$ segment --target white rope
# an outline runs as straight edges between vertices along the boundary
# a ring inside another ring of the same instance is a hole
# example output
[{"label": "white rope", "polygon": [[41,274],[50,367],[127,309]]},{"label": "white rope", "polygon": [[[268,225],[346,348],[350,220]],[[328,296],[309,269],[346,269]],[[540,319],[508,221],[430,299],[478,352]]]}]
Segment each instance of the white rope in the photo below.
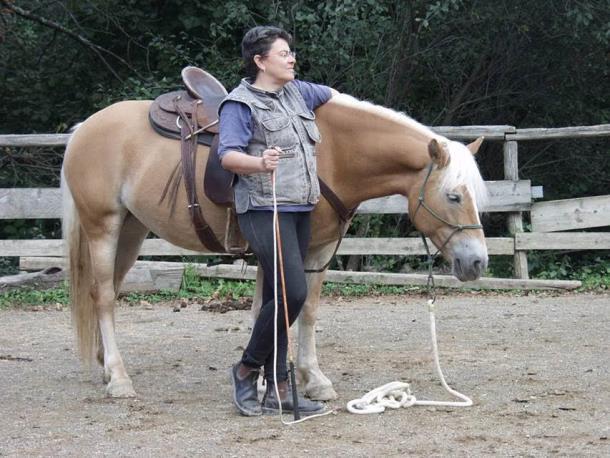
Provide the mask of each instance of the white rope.
[{"label": "white rope", "polygon": [[[279,418],[284,425],[290,425],[300,423],[304,421],[334,413],[334,410],[331,409],[323,413],[306,416],[298,420],[285,421],[283,417],[282,404],[280,397],[277,380],[277,353],[278,331],[277,327],[278,315],[278,292],[277,288],[278,280],[277,264],[278,252],[278,248],[276,227],[279,223],[278,218],[276,191],[275,171],[272,171],[272,178],[273,213],[273,240],[274,252],[273,256],[274,270],[274,304],[275,308],[274,313],[274,345],[273,372],[274,388],[279,408]],[[287,328],[287,339],[289,330]]]},{"label": "white rope", "polygon": [[469,407],[473,405],[472,400],[465,395],[460,393],[448,386],[446,382],[440,366],[437,343],[434,309],[434,300],[430,299],[428,302],[432,345],[435,367],[438,376],[445,390],[463,401],[441,401],[417,400],[411,391],[408,383],[395,381],[374,389],[367,393],[363,397],[351,401],[347,403],[347,408],[349,412],[356,414],[364,414],[381,413],[387,408],[392,408],[397,409],[403,407],[409,407],[415,405],[438,406]]}]

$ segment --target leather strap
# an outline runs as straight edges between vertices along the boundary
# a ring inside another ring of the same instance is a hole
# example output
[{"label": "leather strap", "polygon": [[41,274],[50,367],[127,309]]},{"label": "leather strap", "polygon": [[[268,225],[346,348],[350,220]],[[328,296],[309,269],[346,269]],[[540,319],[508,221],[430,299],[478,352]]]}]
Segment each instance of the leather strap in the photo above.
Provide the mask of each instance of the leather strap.
[{"label": "leather strap", "polygon": [[339,228],[338,235],[338,239],[333,253],[328,261],[319,269],[306,269],[305,273],[320,273],[325,271],[329,267],[339,248],[344,236],[346,230],[346,226],[349,224],[357,209],[358,208],[348,209],[341,200],[323,180],[319,177],[318,177],[320,188],[322,194],[333,208],[339,217],[342,223]]},{"label": "leather strap", "polygon": [[176,111],[179,113],[181,121],[181,158],[184,181],[187,195],[189,212],[197,235],[202,244],[211,251],[220,253],[225,252],[224,246],[219,242],[210,226],[207,223],[204,217],[198,200],[195,183],[196,169],[197,135],[192,134],[198,130],[196,111],[199,103],[195,101],[191,120],[176,102]]},{"label": "leather strap", "polygon": [[341,220],[344,224],[350,221],[354,214],[356,210],[356,208],[349,210],[343,203],[340,199],[322,179],[318,175],[320,190],[322,194],[333,208],[338,215]]}]

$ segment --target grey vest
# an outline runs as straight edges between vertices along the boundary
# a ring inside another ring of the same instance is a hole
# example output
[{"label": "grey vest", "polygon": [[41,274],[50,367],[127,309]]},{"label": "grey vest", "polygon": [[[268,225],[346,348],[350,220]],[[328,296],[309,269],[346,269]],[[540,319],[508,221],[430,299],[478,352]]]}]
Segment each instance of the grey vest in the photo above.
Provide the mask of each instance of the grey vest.
[{"label": "grey vest", "polygon": [[[223,103],[229,100],[241,102],[249,106],[252,114],[252,136],[246,152],[254,156],[261,157],[264,150],[273,147],[278,147],[282,149],[276,174],[276,195],[278,205],[316,204],[319,200],[320,192],[316,169],[315,144],[321,140],[320,134],[314,120],[316,115],[308,109],[299,90],[292,82],[287,83],[278,93],[264,91],[254,87],[245,79],[222,101],[219,112]],[[271,173],[265,172],[246,175],[240,175],[234,187],[236,212],[245,213],[250,206],[273,206]]]}]

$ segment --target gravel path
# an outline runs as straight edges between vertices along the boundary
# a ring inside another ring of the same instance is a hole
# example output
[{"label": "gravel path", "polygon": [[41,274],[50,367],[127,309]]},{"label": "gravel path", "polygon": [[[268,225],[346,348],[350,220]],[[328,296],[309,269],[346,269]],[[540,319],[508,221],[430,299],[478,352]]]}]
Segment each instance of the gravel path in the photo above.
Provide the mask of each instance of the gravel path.
[{"label": "gravel path", "polygon": [[106,399],[99,370],[83,371],[74,353],[68,310],[0,310],[0,456],[298,456],[550,456],[610,456],[610,388],[609,367],[610,297],[606,295],[525,295],[519,296],[471,293],[438,297],[437,325],[441,363],[449,385],[473,398],[475,405],[469,408],[440,408],[416,407],[367,416],[350,415],[344,408],[346,402],[377,386],[395,380],[409,381],[418,398],[447,399],[432,368],[428,318],[422,297],[323,298],[317,335],[320,364],[332,381],[341,398],[329,404],[339,409],[336,414],[289,427],[282,426],[276,417],[243,418],[231,406],[227,369],[238,357],[249,333],[249,311],[212,313],[193,303],[175,313],[176,303],[118,308],[117,323],[119,344],[139,397],[131,400]]}]

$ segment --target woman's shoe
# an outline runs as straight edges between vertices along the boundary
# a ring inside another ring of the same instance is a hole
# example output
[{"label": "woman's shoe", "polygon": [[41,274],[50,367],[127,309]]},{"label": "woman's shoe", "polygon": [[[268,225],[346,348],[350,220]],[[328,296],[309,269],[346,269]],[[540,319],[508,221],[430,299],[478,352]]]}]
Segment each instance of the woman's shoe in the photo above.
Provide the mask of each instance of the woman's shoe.
[{"label": "woman's shoe", "polygon": [[262,414],[261,404],[259,403],[257,389],[257,382],[259,374],[259,370],[254,368],[248,368],[247,372],[245,376],[240,376],[240,367],[241,363],[237,363],[230,369],[230,374],[233,391],[233,400],[235,405],[242,415],[247,416],[258,416]]},{"label": "woman's shoe", "polygon": [[[266,414],[271,414],[279,412],[279,404],[277,399],[275,387],[273,382],[267,381],[266,391],[262,403],[262,411]],[[313,401],[298,395],[298,410],[301,415],[306,416],[321,413],[326,410],[325,406],[322,402]],[[287,381],[277,383],[280,396],[282,411],[290,413],[294,411],[293,399],[292,395],[291,388]]]}]

